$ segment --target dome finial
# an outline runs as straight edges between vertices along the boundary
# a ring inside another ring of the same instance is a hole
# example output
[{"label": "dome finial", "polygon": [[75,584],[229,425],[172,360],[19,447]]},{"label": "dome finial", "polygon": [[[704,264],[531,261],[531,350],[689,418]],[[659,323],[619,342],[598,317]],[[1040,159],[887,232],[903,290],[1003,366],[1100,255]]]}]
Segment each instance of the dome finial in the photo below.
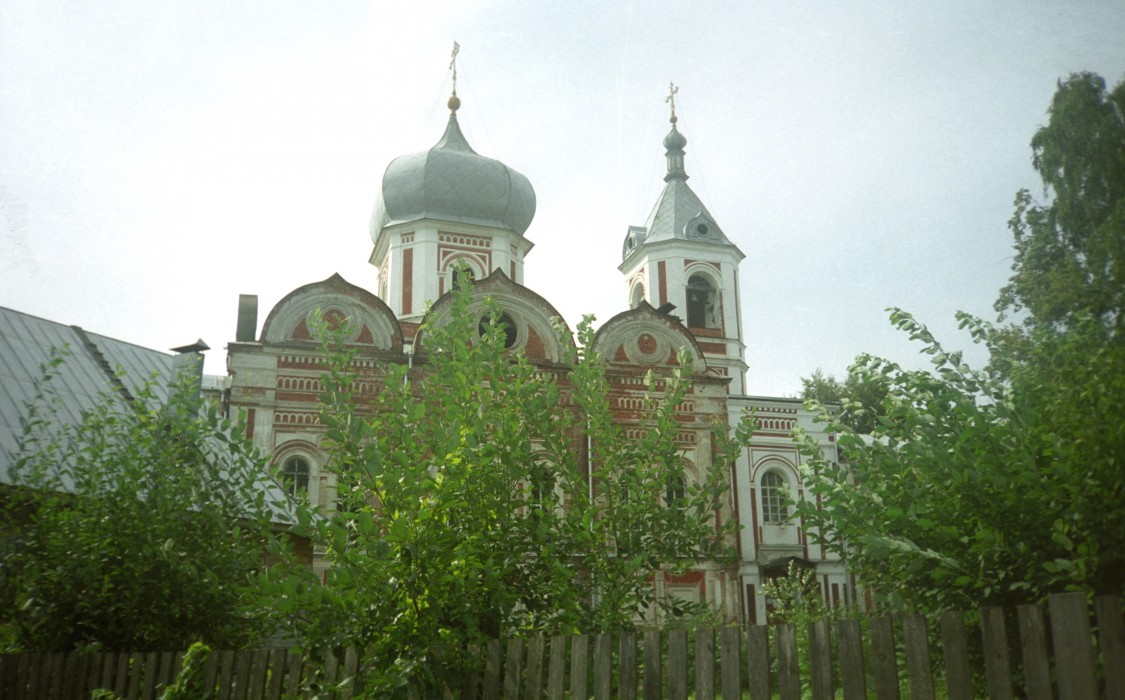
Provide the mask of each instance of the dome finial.
[{"label": "dome finial", "polygon": [[670,82],[668,95],[664,100],[670,104],[671,112],[670,117],[671,129],[664,139],[663,143],[666,149],[668,169],[664,179],[668,181],[675,179],[685,181],[688,177],[684,168],[684,147],[687,142],[686,138],[678,131],[677,126],[678,119],[675,112],[675,98],[679,88]]},{"label": "dome finial", "polygon": [[460,48],[458,42],[454,40],[451,56],[450,68],[452,72],[452,93],[447,103],[452,114],[455,114],[461,103],[456,91],[457,75],[456,61]]},{"label": "dome finial", "polygon": [[669,86],[669,93],[665,100],[670,106],[671,112],[669,121],[674,125],[677,123],[678,119],[675,112],[675,96],[678,92],[679,88],[670,81]]}]

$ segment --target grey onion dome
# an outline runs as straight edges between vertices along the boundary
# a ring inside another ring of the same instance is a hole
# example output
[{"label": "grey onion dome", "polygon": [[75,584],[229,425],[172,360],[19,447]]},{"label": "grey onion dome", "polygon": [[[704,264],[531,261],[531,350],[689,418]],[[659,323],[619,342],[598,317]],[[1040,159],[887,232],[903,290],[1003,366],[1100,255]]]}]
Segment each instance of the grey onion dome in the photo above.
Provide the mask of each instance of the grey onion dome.
[{"label": "grey onion dome", "polygon": [[533,219],[536,203],[534,190],[526,177],[499,161],[479,155],[468,144],[459,127],[456,114],[452,112],[445,132],[440,141],[428,151],[402,156],[392,161],[384,174],[371,220],[371,234],[373,242],[386,225],[429,219],[502,228],[523,235]]},{"label": "grey onion dome", "polygon": [[665,137],[663,141],[664,148],[669,151],[677,150],[682,151],[686,145],[687,139],[681,134],[673,123],[672,129]]}]

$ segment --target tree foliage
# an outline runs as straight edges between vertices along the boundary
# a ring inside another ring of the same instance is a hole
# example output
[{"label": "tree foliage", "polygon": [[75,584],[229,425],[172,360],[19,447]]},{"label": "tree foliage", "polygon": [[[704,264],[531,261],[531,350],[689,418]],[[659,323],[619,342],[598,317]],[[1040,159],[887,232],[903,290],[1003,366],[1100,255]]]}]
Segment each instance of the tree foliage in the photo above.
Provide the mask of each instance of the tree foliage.
[{"label": "tree foliage", "polygon": [[[650,379],[650,419],[638,436],[629,434],[611,415],[606,368],[594,349],[589,319],[580,327],[572,355],[558,370],[532,366],[521,353],[506,351],[501,309],[486,301],[483,326],[468,282],[463,282],[446,314],[435,314],[420,331],[422,349],[412,368],[390,364],[378,368],[378,396],[359,396],[354,352],[332,352],[322,421],[327,425],[339,497],[335,511],[308,517],[332,564],[323,585],[292,586],[283,598],[311,643],[366,645],[378,669],[369,684],[386,696],[404,688],[431,689],[448,680],[434,674],[465,645],[515,631],[599,631],[627,626],[653,602],[651,575],[659,568],[683,569],[699,559],[724,556],[727,529],[716,527],[715,511],[723,505],[735,448],[724,426],[716,426],[716,468],[698,480],[685,473],[676,435],[682,429],[676,409],[690,390],[686,366]],[[672,485],[684,484],[671,508],[665,501]]]},{"label": "tree foliage", "polygon": [[[1034,358],[1005,381],[965,365],[959,352],[947,352],[921,323],[896,309],[891,320],[918,342],[933,364],[933,370],[906,370],[887,360],[862,355],[854,367],[859,374],[888,382],[888,410],[870,436],[860,435],[829,413],[822,414],[848,461],[832,464],[810,448],[810,488],[820,501],[798,504],[803,516],[847,559],[849,567],[885,599],[931,610],[1024,603],[1071,588],[1120,593],[1125,576],[1122,554],[1125,550],[1125,476],[1118,461],[1125,448],[1125,424],[1118,400],[1125,388],[1125,353],[1119,345],[1089,356],[1083,346],[1101,331],[1096,321],[1080,324],[1072,335],[1050,335],[1033,344]],[[1004,351],[994,328],[963,314],[960,322],[993,352]]]},{"label": "tree foliage", "polygon": [[887,389],[880,377],[864,376],[849,368],[846,378],[842,382],[832,375],[825,374],[821,368],[817,368],[809,377],[801,379],[802,387],[800,398],[839,410],[839,420],[857,432],[866,434],[872,432],[877,422],[878,417],[885,414],[885,401],[887,394]]},{"label": "tree foliage", "polygon": [[1049,121],[1032,138],[1033,164],[1042,179],[1044,201],[1037,201],[1026,188],[1017,194],[1010,226],[1015,238],[1014,274],[999,296],[995,309],[1001,312],[1026,311],[1027,326],[1067,327],[1083,314],[1098,318],[1119,335],[1125,323],[1125,199],[1125,81],[1107,93],[1105,79],[1090,73],[1079,73],[1060,83],[1049,109]]},{"label": "tree foliage", "polygon": [[[123,651],[183,649],[197,639],[226,649],[246,644],[266,630],[268,616],[256,584],[262,556],[271,540],[270,511],[257,479],[262,465],[210,403],[201,401],[186,380],[174,385],[166,402],[150,381],[129,400],[109,392],[75,424],[60,418],[49,367],[39,398],[33,405],[12,472],[17,487],[7,489],[0,525],[0,632],[4,646],[14,649],[64,651],[87,647]],[[59,354],[51,365],[65,361]]]},{"label": "tree foliage", "polygon": [[1016,251],[1013,276],[996,303],[998,311],[1027,313],[1021,326],[995,327],[961,313],[958,320],[991,354],[988,371],[969,369],[958,352],[947,352],[923,325],[901,310],[891,310],[892,322],[919,343],[934,365],[929,371],[904,369],[888,360],[862,355],[851,369],[861,383],[880,382],[887,386],[886,409],[868,438],[831,412],[821,412],[830,429],[837,430],[846,465],[831,463],[810,449],[811,487],[821,505],[801,504],[802,513],[878,594],[923,609],[1014,604],[1040,600],[1049,593],[1070,589],[1120,594],[1125,588],[1125,476],[1121,458],[1125,451],[1125,336],[1120,332],[1125,288],[1125,125],[1122,120],[1125,86],[1107,94],[1101,77],[1080,73],[1061,83],[1050,108],[1050,123],[1033,138],[1034,165],[1042,177],[1047,203],[1035,203],[1026,190],[1019,193],[1012,222]]}]

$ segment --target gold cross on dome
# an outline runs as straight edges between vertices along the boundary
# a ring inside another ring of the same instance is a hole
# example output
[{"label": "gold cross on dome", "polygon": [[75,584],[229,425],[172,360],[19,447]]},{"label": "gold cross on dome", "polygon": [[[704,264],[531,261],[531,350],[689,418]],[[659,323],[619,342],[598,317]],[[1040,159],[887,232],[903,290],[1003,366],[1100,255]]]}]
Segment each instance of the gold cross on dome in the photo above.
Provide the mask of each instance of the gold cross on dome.
[{"label": "gold cross on dome", "polygon": [[456,61],[460,48],[458,42],[454,41],[451,56],[450,68],[452,71],[452,91],[455,96],[456,94],[456,88],[457,76]]},{"label": "gold cross on dome", "polygon": [[678,120],[675,113],[675,96],[678,92],[679,88],[671,82],[669,84],[669,93],[665,100],[665,102],[670,104],[671,112],[670,121],[674,123]]}]

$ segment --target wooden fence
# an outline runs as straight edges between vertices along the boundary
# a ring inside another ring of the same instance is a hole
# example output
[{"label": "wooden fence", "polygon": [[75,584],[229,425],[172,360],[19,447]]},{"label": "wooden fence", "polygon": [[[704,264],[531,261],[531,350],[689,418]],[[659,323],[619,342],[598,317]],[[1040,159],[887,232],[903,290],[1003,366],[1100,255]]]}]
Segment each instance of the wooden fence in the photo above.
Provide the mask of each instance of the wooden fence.
[{"label": "wooden fence", "polygon": [[[944,613],[931,630],[922,616],[884,617],[816,623],[803,630],[787,625],[668,631],[648,630],[611,635],[495,640],[476,651],[480,669],[446,697],[506,698],[697,699],[796,700],[800,698],[954,699],[975,697],[1080,700],[1125,698],[1125,626],[1120,596],[1097,598],[1092,615],[1085,593],[1053,595],[1046,608],[1025,605],[1015,611],[979,610],[979,631],[969,628],[964,613]],[[15,700],[67,700],[89,698],[93,688],[107,688],[130,700],[154,700],[179,669],[183,653],[29,654],[0,657],[0,697]],[[212,653],[205,674],[211,697],[223,700],[274,700],[312,696],[311,686],[332,690],[318,697],[371,698],[353,680],[362,671],[355,649],[314,662],[310,657],[281,649]]]}]

